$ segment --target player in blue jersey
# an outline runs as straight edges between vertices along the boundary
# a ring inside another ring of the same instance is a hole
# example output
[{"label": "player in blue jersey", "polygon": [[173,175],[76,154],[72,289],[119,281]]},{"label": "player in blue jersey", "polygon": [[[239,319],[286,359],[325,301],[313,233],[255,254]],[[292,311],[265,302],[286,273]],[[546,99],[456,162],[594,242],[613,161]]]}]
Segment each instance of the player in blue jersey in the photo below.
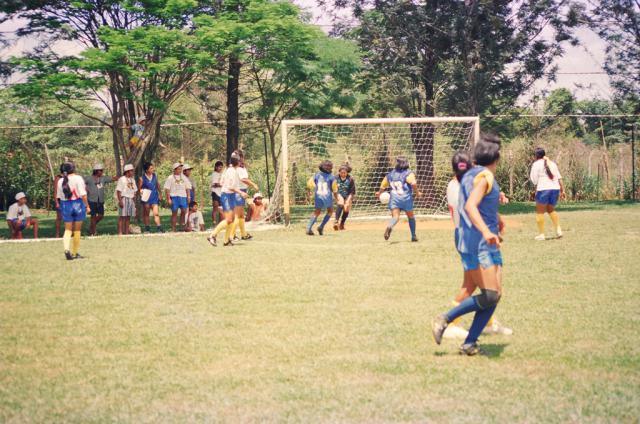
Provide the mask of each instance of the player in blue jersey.
[{"label": "player in blue jersey", "polygon": [[418,190],[416,176],[409,168],[409,162],[407,158],[403,156],[399,156],[396,160],[396,166],[383,180],[381,184],[380,189],[375,196],[379,198],[382,192],[390,188],[390,196],[389,207],[392,217],[385,231],[384,236],[385,240],[388,240],[394,227],[399,221],[401,211],[405,212],[407,216],[411,233],[411,242],[418,242],[416,234],[416,222],[413,210],[414,206],[413,203],[414,197],[420,197],[420,193]]},{"label": "player in blue jersey", "polygon": [[333,211],[333,203],[337,198],[338,185],[335,177],[332,173],[333,165],[331,161],[325,160],[319,166],[320,171],[315,174],[314,177],[310,178],[307,185],[310,191],[314,191],[314,201],[315,209],[313,214],[308,223],[306,233],[308,235],[314,235],[313,228],[322,210],[326,210],[326,214],[318,228],[318,234],[323,235],[324,228],[331,218]]},{"label": "player in blue jersey", "polygon": [[457,248],[461,256],[464,269],[473,283],[482,290],[479,295],[468,297],[448,312],[437,317],[433,322],[432,329],[434,340],[439,344],[448,325],[457,318],[468,313],[476,312],[467,337],[460,349],[460,353],[471,356],[480,353],[477,340],[493,314],[500,299],[502,290],[501,274],[502,268],[502,258],[500,250],[500,233],[504,226],[498,211],[500,200],[500,189],[494,177],[500,154],[500,143],[496,136],[485,136],[475,145],[474,156],[477,166],[466,172],[460,182],[460,192],[458,206],[460,220],[457,237]]}]

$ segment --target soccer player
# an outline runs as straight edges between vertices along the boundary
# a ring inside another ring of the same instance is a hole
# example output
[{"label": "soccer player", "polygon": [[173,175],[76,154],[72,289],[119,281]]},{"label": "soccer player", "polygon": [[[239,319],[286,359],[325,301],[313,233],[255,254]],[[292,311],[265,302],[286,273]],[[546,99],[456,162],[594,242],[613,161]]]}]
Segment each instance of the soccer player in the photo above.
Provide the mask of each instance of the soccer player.
[{"label": "soccer player", "polygon": [[160,233],[163,232],[160,219],[159,210],[159,205],[162,200],[161,191],[158,178],[154,171],[156,170],[152,162],[145,162],[143,165],[144,174],[139,179],[138,186],[140,187],[142,195],[141,198],[141,202],[143,206],[143,220],[145,227],[145,232],[150,232],[149,217],[151,211],[153,212],[155,224],[156,224],[156,232]]},{"label": "soccer player", "polygon": [[103,219],[104,215],[105,189],[105,185],[109,184],[118,180],[117,177],[104,176],[104,166],[101,164],[94,164],[92,175],[84,178],[89,204],[91,208],[91,217],[89,235],[94,236],[97,234],[97,224]]},{"label": "soccer player", "polygon": [[355,181],[350,174],[351,170],[352,170],[349,164],[345,164],[339,167],[338,177],[336,179],[338,187],[338,198],[334,226],[333,225],[334,230],[345,230],[345,223],[349,215],[354,197],[356,193]]},{"label": "soccer player", "polygon": [[173,174],[167,178],[164,185],[165,193],[165,197],[172,211],[171,223],[172,231],[176,232],[177,215],[179,209],[180,212],[180,223],[185,223],[185,215],[190,201],[189,194],[189,185],[183,174],[183,166],[181,163],[177,162],[173,164]]},{"label": "soccer player", "polygon": [[205,229],[204,219],[201,211],[198,210],[198,202],[192,201],[189,207],[189,213],[187,218],[186,227],[186,232],[195,232],[204,231]]},{"label": "soccer player", "polygon": [[536,200],[536,221],[538,230],[538,234],[534,239],[538,241],[545,241],[544,226],[544,212],[548,213],[554,225],[557,239],[563,237],[558,215],[555,209],[558,199],[564,195],[564,187],[561,174],[556,163],[547,158],[544,148],[539,147],[534,150],[535,159],[530,172],[530,178],[532,182],[536,187],[535,202]]},{"label": "soccer player", "polygon": [[[246,200],[247,196],[243,196],[236,194],[235,202],[234,221],[232,230],[232,234],[235,236],[236,227],[239,227],[242,240],[249,240],[253,237],[245,230],[245,212]],[[259,187],[250,179],[247,170],[244,159],[244,154],[242,150],[237,150],[233,153],[239,158],[239,164],[236,169],[240,180],[240,191],[247,194],[250,185],[254,190],[258,191]]]},{"label": "soccer player", "polygon": [[396,164],[395,169],[388,173],[381,183],[380,190],[376,193],[376,197],[380,198],[380,194],[388,188],[391,189],[389,205],[392,217],[384,233],[384,239],[388,240],[395,225],[398,223],[401,211],[405,212],[407,216],[411,233],[411,242],[418,242],[416,234],[416,222],[413,210],[414,192],[416,197],[420,197],[421,193],[418,191],[416,176],[409,168],[409,162],[407,158],[403,156],[399,156],[396,160]]},{"label": "soccer player", "polygon": [[237,168],[239,165],[239,157],[233,153],[230,158],[229,165],[224,172],[221,180],[222,190],[221,200],[224,216],[224,220],[219,223],[207,239],[212,246],[217,246],[217,235],[225,228],[224,246],[233,246],[231,239],[234,217],[236,194],[244,198],[248,197],[246,193],[240,190],[240,179],[238,175]]},{"label": "soccer player", "polygon": [[24,192],[18,192],[15,197],[16,202],[9,207],[6,216],[6,220],[11,234],[10,239],[23,239],[23,231],[31,227],[33,228],[34,239],[38,239],[38,220],[32,216],[28,207],[26,204],[28,200]]},{"label": "soccer player", "polygon": [[[447,198],[448,206],[455,226],[454,241],[456,248],[459,240],[458,235],[458,228],[460,224],[460,216],[458,210],[460,187],[460,181],[466,172],[473,167],[470,156],[466,151],[457,151],[452,158],[452,166],[454,174],[454,178],[449,182],[447,189]],[[477,286],[472,280],[470,272],[463,272],[463,284],[458,294],[452,303],[455,307],[465,299],[473,294]],[[460,338],[464,339],[468,336],[468,332],[460,325],[461,318],[457,318],[448,325],[443,336],[445,338]],[[499,323],[494,314],[489,321],[483,332],[507,335],[511,335],[514,332],[509,328],[503,326]],[[503,204],[509,201],[504,194],[500,193],[501,198],[500,203]]]},{"label": "soccer player", "polygon": [[326,160],[319,165],[319,172],[316,173],[315,176],[309,179],[307,185],[309,189],[314,191],[314,204],[315,208],[314,213],[310,219],[307,226],[306,235],[314,236],[313,227],[322,211],[326,209],[326,214],[318,228],[318,234],[323,235],[324,228],[331,218],[333,211],[333,204],[334,198],[337,202],[337,195],[338,187],[335,176],[332,174],[333,166],[332,161]]},{"label": "soccer player", "polygon": [[211,188],[212,207],[212,222],[215,227],[222,218],[220,213],[221,199],[220,201],[222,184],[221,183],[222,173],[224,166],[223,161],[217,161],[214,166],[214,170],[211,177],[211,183],[210,190]]},{"label": "soccer player", "polygon": [[[63,244],[66,260],[80,259],[83,257],[78,253],[80,242],[82,224],[86,216],[87,212],[91,211],[87,198],[87,194],[84,179],[80,176],[75,174],[75,165],[71,162],[65,162],[62,167],[63,173],[63,177],[58,181],[57,194],[61,209],[65,229],[63,237]],[[73,245],[71,242],[73,236]]]},{"label": "soccer player", "polygon": [[501,272],[502,268],[502,258],[500,250],[500,233],[504,225],[498,213],[498,208],[500,201],[500,190],[494,176],[500,155],[500,142],[496,136],[484,136],[474,147],[474,158],[477,166],[465,173],[460,183],[459,211],[460,217],[457,248],[461,255],[464,268],[473,283],[479,287],[481,291],[479,295],[468,297],[450,311],[435,318],[432,327],[434,340],[439,344],[448,325],[457,318],[468,313],[475,312],[474,318],[467,337],[460,349],[460,353],[471,356],[481,353],[477,340],[493,314],[500,299],[502,290]]},{"label": "soccer player", "polygon": [[118,180],[116,188],[116,195],[118,203],[119,220],[118,231],[119,235],[126,235],[130,234],[130,221],[131,217],[136,215],[135,197],[138,191],[138,189],[134,177],[134,166],[131,164],[126,164],[123,169],[124,175]]}]

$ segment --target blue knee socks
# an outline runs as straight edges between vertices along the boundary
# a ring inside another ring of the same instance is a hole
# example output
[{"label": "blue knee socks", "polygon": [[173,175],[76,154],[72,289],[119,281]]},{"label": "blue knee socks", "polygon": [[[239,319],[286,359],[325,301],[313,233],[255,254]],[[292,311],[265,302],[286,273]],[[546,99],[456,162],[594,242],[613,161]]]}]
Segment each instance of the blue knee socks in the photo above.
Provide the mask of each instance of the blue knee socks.
[{"label": "blue knee socks", "polygon": [[331,216],[330,214],[326,214],[323,219],[319,227],[319,229],[323,229],[324,227],[331,218]]},{"label": "blue knee socks", "polygon": [[311,231],[317,220],[317,216],[313,215],[310,219],[307,226],[307,231]]},{"label": "blue knee socks", "polygon": [[483,330],[486,326],[495,311],[496,307],[495,305],[491,307],[484,310],[478,310],[475,314],[465,342],[465,344],[478,342],[477,341]]},{"label": "blue knee socks", "polygon": [[471,312],[479,311],[480,307],[473,296],[470,296],[465,299],[456,306],[450,310],[446,313],[447,321],[451,322],[460,316],[467,314]]},{"label": "blue knee socks", "polygon": [[343,207],[341,206],[337,206],[336,211],[335,217],[336,221],[339,221],[341,216],[343,212]]},{"label": "blue knee socks", "polygon": [[415,217],[411,217],[413,218],[408,218],[409,225],[412,237],[415,238],[416,236],[416,221]]}]

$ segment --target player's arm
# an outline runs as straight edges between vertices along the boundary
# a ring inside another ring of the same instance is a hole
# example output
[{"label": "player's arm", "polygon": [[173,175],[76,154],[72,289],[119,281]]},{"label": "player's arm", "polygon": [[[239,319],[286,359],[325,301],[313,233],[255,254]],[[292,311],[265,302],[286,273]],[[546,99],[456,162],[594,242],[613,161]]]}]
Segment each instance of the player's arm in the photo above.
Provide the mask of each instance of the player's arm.
[{"label": "player's arm", "polygon": [[57,176],[54,179],[54,191],[53,195],[54,195],[56,209],[59,209],[60,207],[58,195],[58,182],[60,178],[61,177]]},{"label": "player's arm", "polygon": [[245,178],[241,180],[244,184],[251,186],[254,190],[259,191],[259,189],[258,185],[248,178]]},{"label": "player's arm", "polygon": [[534,184],[532,185],[537,186],[539,177],[539,174],[536,166],[537,162],[534,162],[534,163],[531,168],[530,175],[530,181]]},{"label": "player's arm", "polygon": [[375,193],[376,197],[379,198],[381,193],[385,191],[389,186],[389,183],[387,177],[385,176],[382,181],[378,192]]},{"label": "player's arm", "polygon": [[118,202],[118,205],[121,207],[119,208],[123,208],[123,204],[121,192],[119,188],[116,188],[116,194]]},{"label": "player's arm", "polygon": [[479,211],[478,207],[484,197],[491,189],[491,186],[485,175],[483,177],[476,180],[475,185],[465,205],[465,210],[470,219],[473,224],[481,233],[488,244],[494,244],[498,247],[500,247],[500,243],[499,236],[492,233],[484,221]]},{"label": "player's arm", "polygon": [[338,202],[338,185],[336,180],[334,180],[331,187],[332,193],[335,201]]},{"label": "player's arm", "polygon": [[412,173],[408,175],[406,180],[408,184],[412,187],[413,192],[416,193],[415,197],[421,197],[422,193],[419,191],[416,177],[414,173]]},{"label": "player's arm", "polygon": [[307,184],[307,189],[311,192],[315,192],[316,186],[315,182],[314,177],[312,177],[308,179]]},{"label": "player's arm", "polygon": [[158,194],[158,198],[159,202],[162,202],[162,190],[159,183],[158,179],[156,177],[156,187]]}]

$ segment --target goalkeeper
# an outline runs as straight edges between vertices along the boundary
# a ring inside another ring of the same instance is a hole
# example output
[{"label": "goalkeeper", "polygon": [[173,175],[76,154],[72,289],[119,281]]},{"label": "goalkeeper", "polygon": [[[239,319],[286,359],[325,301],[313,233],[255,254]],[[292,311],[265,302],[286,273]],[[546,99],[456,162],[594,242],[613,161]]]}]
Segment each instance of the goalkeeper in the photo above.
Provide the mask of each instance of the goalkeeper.
[{"label": "goalkeeper", "polygon": [[336,179],[338,187],[338,195],[334,226],[333,225],[334,230],[345,230],[345,223],[351,210],[354,196],[356,192],[355,181],[350,174],[352,169],[349,164],[344,164],[339,169],[338,175]]}]

